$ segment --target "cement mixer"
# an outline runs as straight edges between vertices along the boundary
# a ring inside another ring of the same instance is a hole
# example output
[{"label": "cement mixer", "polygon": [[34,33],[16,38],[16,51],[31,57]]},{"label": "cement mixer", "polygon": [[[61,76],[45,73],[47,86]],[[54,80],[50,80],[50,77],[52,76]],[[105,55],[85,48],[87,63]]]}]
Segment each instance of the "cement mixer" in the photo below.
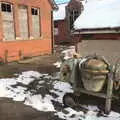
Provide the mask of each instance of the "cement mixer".
[{"label": "cement mixer", "polygon": [[[120,61],[117,61],[115,65],[110,65],[108,61],[103,57],[98,55],[90,55],[88,56],[79,58],[75,57],[67,60],[62,63],[60,70],[60,77],[62,81],[64,81],[68,82],[73,86],[74,92],[75,93],[68,93],[64,95],[63,100],[64,105],[70,107],[72,104],[68,101],[73,101],[73,106],[75,102],[75,97],[76,99],[78,95],[79,97],[81,93],[86,94],[93,96],[94,96],[106,99],[105,100],[105,113],[109,113],[111,109],[111,103],[112,99],[119,99],[120,101]],[[115,96],[113,93],[114,90],[118,92],[119,93]]]}]

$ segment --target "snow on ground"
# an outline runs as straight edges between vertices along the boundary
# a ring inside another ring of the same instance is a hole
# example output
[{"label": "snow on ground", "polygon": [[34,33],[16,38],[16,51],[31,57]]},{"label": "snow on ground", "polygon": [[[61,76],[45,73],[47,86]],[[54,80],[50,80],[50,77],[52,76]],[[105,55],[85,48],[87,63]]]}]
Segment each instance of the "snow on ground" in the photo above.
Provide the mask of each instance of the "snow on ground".
[{"label": "snow on ground", "polygon": [[76,111],[71,108],[66,108],[65,110],[69,113],[67,114],[66,114],[62,112],[57,112],[56,115],[57,115],[61,118],[67,120],[120,120],[120,114],[113,112],[111,112],[109,116],[103,117],[97,117],[97,112],[95,112],[91,110],[89,110],[86,114],[82,111],[76,112],[78,111]]},{"label": "snow on ground", "polygon": [[[73,92],[71,85],[67,83],[59,81],[58,77],[54,77],[47,74],[42,74],[38,72],[34,71],[26,71],[28,72],[24,72],[18,75],[18,77],[10,78],[4,78],[0,79],[0,97],[12,98],[15,101],[21,101],[26,105],[28,105],[40,111],[53,111],[53,113],[59,117],[59,118],[67,120],[120,120],[120,113],[113,112],[113,111],[107,116],[96,117],[99,110],[96,106],[83,106],[89,110],[87,111],[89,112],[85,113],[81,110],[77,111],[72,109],[73,108],[64,108],[63,104],[62,103],[62,99],[63,95],[67,92]],[[60,110],[56,108],[54,102],[56,102],[62,106]]]},{"label": "snow on ground", "polygon": [[41,95],[31,95],[27,96],[27,97],[25,101],[25,104],[31,106],[36,109],[42,111],[55,111],[54,106],[52,104],[51,99],[52,101],[52,96],[48,95],[45,95],[45,97],[43,99]]},{"label": "snow on ground", "polygon": [[17,79],[17,82],[20,82],[26,85],[33,81],[35,79],[33,78],[38,78],[42,76],[43,75],[37,72],[31,71],[28,72],[24,72],[20,75],[19,76]]},{"label": "snow on ground", "polygon": [[52,93],[54,93],[59,96],[54,100],[57,101],[60,103],[62,103],[62,99],[65,93],[70,92],[72,93],[73,91],[71,85],[67,84],[69,83],[62,82],[58,81],[60,82],[56,81],[53,83],[54,87],[53,86],[54,90],[49,91]]},{"label": "snow on ground", "polygon": [[61,65],[63,60],[67,60],[73,57],[73,56],[76,52],[76,50],[75,46],[67,46],[69,47],[65,46],[60,46],[60,48],[58,48],[59,50],[58,49],[59,53],[57,53],[61,55],[60,56],[61,61],[58,61],[52,65],[56,66],[56,68],[60,68]]},{"label": "snow on ground", "polygon": [[61,63],[62,62],[58,61],[52,65],[56,66],[56,68],[60,68],[61,64]]},{"label": "snow on ground", "polygon": [[70,47],[64,50],[63,50],[61,54],[63,54],[65,60],[66,60],[73,57],[73,54],[76,53],[75,48],[75,46],[70,46]]}]

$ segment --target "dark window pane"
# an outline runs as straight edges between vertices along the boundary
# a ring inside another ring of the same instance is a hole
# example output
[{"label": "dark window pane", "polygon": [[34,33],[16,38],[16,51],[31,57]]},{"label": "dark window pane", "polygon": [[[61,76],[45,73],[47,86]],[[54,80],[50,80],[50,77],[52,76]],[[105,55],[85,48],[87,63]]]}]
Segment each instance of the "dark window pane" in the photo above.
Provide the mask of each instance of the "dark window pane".
[{"label": "dark window pane", "polygon": [[73,15],[73,11],[70,12],[71,16]]},{"label": "dark window pane", "polygon": [[79,12],[77,10],[74,12],[75,17],[76,19],[79,15]]},{"label": "dark window pane", "polygon": [[82,37],[84,39],[92,39],[93,38],[93,34],[83,34]]},{"label": "dark window pane", "polygon": [[31,9],[32,15],[38,15],[38,10],[34,8]]},{"label": "dark window pane", "polygon": [[7,4],[7,12],[11,12],[11,5]]},{"label": "dark window pane", "polygon": [[72,29],[73,25],[73,16],[70,16],[70,29]]},{"label": "dark window pane", "polygon": [[53,27],[58,28],[58,24],[57,23],[53,25],[55,26]]},{"label": "dark window pane", "polygon": [[1,10],[5,12],[7,9],[6,8],[6,4],[2,3],[1,6]]},{"label": "dark window pane", "polygon": [[34,9],[32,7],[31,12],[33,16],[34,14]]},{"label": "dark window pane", "polygon": [[38,12],[36,8],[35,11],[35,15],[38,15]]}]

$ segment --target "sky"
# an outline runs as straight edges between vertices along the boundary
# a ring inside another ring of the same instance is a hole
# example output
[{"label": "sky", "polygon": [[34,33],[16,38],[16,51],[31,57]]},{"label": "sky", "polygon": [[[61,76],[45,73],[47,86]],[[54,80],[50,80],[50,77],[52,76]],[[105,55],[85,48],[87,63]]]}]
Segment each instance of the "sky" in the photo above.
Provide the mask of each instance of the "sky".
[{"label": "sky", "polygon": [[57,4],[67,2],[70,0],[56,0],[55,1]]}]

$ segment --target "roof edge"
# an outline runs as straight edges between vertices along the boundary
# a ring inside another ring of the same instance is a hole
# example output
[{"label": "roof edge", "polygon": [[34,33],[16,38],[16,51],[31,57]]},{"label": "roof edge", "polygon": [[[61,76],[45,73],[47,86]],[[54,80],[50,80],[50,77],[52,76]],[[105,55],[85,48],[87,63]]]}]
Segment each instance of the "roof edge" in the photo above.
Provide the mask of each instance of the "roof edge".
[{"label": "roof edge", "polygon": [[70,2],[61,2],[63,3],[59,3],[56,5],[68,4]]},{"label": "roof edge", "polygon": [[54,0],[47,0],[49,1],[51,5],[54,10],[58,10],[58,7]]},{"label": "roof edge", "polygon": [[120,30],[120,26],[118,27],[107,27],[95,28],[86,28],[74,29],[74,31],[88,31],[101,30]]}]

